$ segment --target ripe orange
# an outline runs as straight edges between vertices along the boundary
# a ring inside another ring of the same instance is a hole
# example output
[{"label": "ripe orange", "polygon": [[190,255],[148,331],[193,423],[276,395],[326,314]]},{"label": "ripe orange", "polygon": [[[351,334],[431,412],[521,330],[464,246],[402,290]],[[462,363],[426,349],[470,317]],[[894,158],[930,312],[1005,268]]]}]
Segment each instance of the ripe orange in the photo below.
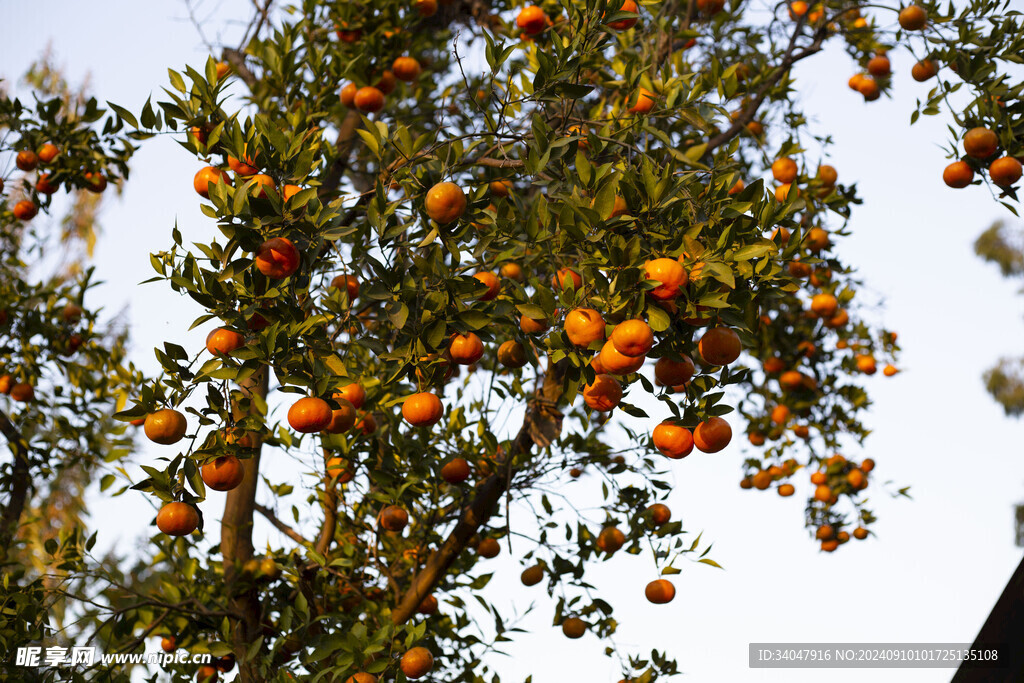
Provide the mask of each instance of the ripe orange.
[{"label": "ripe orange", "polygon": [[478,554],[482,557],[489,559],[496,557],[500,552],[500,545],[496,539],[488,537],[481,540],[477,548]]},{"label": "ripe orange", "polygon": [[352,403],[345,399],[335,395],[334,399],[340,406],[338,409],[332,410],[332,417],[331,421],[325,430],[331,434],[340,434],[346,432],[354,426],[356,418],[356,410]]},{"label": "ripe orange", "polygon": [[716,14],[724,9],[726,0],[697,0],[696,5],[699,11],[706,16],[710,16]]},{"label": "ripe orange", "polygon": [[766,443],[766,438],[764,434],[760,432],[752,432],[748,435],[748,439],[751,444],[755,446],[762,446]]},{"label": "ripe orange", "polygon": [[752,486],[760,490],[765,490],[770,487],[773,479],[771,474],[768,471],[760,470],[751,477]]},{"label": "ripe orange", "polygon": [[875,461],[871,458],[867,458],[861,462],[860,469],[865,473],[869,473],[874,469],[875,465]]},{"label": "ripe orange", "polygon": [[996,159],[989,165],[989,174],[993,183],[1002,187],[1007,187],[1012,185],[1018,181],[1022,175],[1022,164],[1015,157],[1005,156]]},{"label": "ripe orange", "polygon": [[782,497],[787,497],[792,496],[795,492],[795,488],[792,484],[783,484],[778,487],[778,494]]},{"label": "ripe orange", "polygon": [[510,262],[502,265],[499,270],[500,276],[521,282],[524,279],[522,267],[516,262]]},{"label": "ripe orange", "polygon": [[391,70],[384,70],[379,80],[374,85],[383,95],[387,95],[394,91],[397,84],[396,78],[394,74]]},{"label": "ripe orange", "polygon": [[649,515],[651,521],[654,525],[659,527],[667,523],[671,517],[671,510],[665,505],[660,503],[656,503],[649,506],[646,511]]},{"label": "ripe orange", "polygon": [[12,207],[12,213],[17,220],[24,221],[30,220],[36,216],[38,212],[38,206],[30,200],[20,200]]},{"label": "ripe orange", "polygon": [[187,422],[185,417],[181,412],[171,409],[161,409],[147,416],[144,425],[144,431],[147,437],[153,442],[164,445],[171,445],[182,439],[187,431]]},{"label": "ripe orange", "polygon": [[642,320],[636,319],[630,319],[622,322],[615,326],[609,339],[619,353],[632,358],[641,357],[651,349],[654,341],[653,332],[648,324]]},{"label": "ripe orange", "polygon": [[162,533],[172,536],[184,536],[190,534],[198,527],[199,519],[198,513],[194,507],[183,502],[171,502],[164,505],[158,512],[156,519],[157,526]]},{"label": "ripe orange", "polygon": [[607,412],[612,410],[620,403],[622,395],[622,388],[618,381],[609,374],[601,374],[596,376],[594,382],[586,385],[582,391],[585,403],[592,409],[599,412]]},{"label": "ripe orange", "polygon": [[430,218],[440,224],[448,224],[460,218],[466,210],[467,202],[465,194],[459,186],[451,182],[442,182],[434,185],[427,192],[424,203],[425,211]]},{"label": "ripe orange", "polygon": [[440,470],[441,477],[448,483],[453,484],[457,484],[465,482],[470,477],[470,466],[467,460],[463,458],[457,457],[446,463]]},{"label": "ripe orange", "polygon": [[860,354],[855,357],[855,361],[857,369],[865,374],[872,375],[876,373],[876,362],[873,356],[869,354]]},{"label": "ripe orange", "polygon": [[304,397],[295,402],[289,409],[287,417],[290,426],[295,430],[302,433],[312,433],[324,430],[332,422],[333,411],[327,402],[317,397]]},{"label": "ripe orange", "polygon": [[429,392],[420,392],[407,397],[402,406],[402,417],[413,426],[430,426],[436,424],[444,414],[444,408],[439,397]]},{"label": "ripe orange", "polygon": [[358,672],[347,678],[345,683],[377,683],[378,681],[377,677],[372,674],[364,672]]},{"label": "ripe orange", "polygon": [[825,323],[826,327],[835,329],[845,326],[849,321],[849,313],[844,309],[839,309],[835,315],[828,319]]},{"label": "ripe orange", "polygon": [[646,359],[643,355],[634,357],[624,355],[617,350],[613,342],[609,340],[603,346],[596,360],[598,361],[603,372],[598,374],[607,373],[617,375],[625,375],[633,373],[640,369]]},{"label": "ripe orange", "polygon": [[832,489],[828,485],[822,484],[816,487],[814,495],[815,499],[821,502],[828,502],[832,496]]},{"label": "ripe orange", "polygon": [[774,179],[781,184],[789,184],[794,182],[798,175],[798,167],[795,161],[788,157],[783,157],[775,160],[772,164],[771,169]]},{"label": "ripe orange", "polygon": [[570,311],[565,317],[564,328],[571,343],[575,346],[581,348],[588,348],[593,342],[605,340],[605,322],[599,313],[595,309],[580,308]]},{"label": "ripe orange", "polygon": [[874,101],[880,98],[881,92],[880,87],[873,77],[867,76],[863,76],[858,85],[857,89],[862,95],[866,101]]},{"label": "ripe orange", "polygon": [[938,68],[935,62],[929,59],[923,59],[915,64],[911,70],[911,74],[915,81],[924,82],[937,75]]},{"label": "ripe orange", "polygon": [[215,67],[217,80],[221,80],[229,74],[230,74],[232,69],[228,63],[222,61],[216,63]]},{"label": "ripe orange", "polygon": [[564,635],[571,639],[577,639],[581,637],[585,634],[587,626],[585,622],[576,617],[571,617],[566,619],[562,624],[562,630]]},{"label": "ripe orange", "polygon": [[328,481],[337,478],[338,483],[346,483],[354,478],[355,472],[354,468],[346,459],[339,457],[332,457],[327,459],[325,465],[326,477]]},{"label": "ripe orange", "polygon": [[470,365],[480,360],[484,353],[482,342],[478,336],[471,332],[465,335],[457,334],[452,336],[448,350],[453,362],[462,365]]},{"label": "ripe orange", "polygon": [[481,301],[489,301],[495,299],[499,293],[501,285],[497,276],[491,272],[487,271],[479,272],[472,276],[485,285],[487,290],[477,298]]},{"label": "ripe orange", "polygon": [[732,430],[727,421],[720,417],[714,416],[698,424],[693,434],[696,447],[704,453],[713,453],[721,451],[730,443],[732,436]]},{"label": "ripe orange", "polygon": [[206,348],[213,355],[228,355],[245,345],[244,337],[239,333],[229,329],[221,327],[210,332],[206,339]]},{"label": "ripe orange", "polygon": [[524,570],[521,575],[521,582],[526,586],[533,586],[543,580],[544,574],[544,570],[542,566],[538,565],[534,565]]},{"label": "ripe orange", "polygon": [[863,527],[856,527],[853,532],[853,537],[859,540],[863,540],[867,538],[868,534],[868,530]]},{"label": "ripe orange", "polygon": [[789,420],[790,414],[790,409],[784,405],[776,405],[771,412],[770,418],[773,423],[779,425],[785,424]]},{"label": "ripe orange", "polygon": [[914,4],[904,8],[899,12],[898,19],[900,26],[904,29],[910,31],[916,31],[921,30],[926,26],[928,16],[926,10]]},{"label": "ripe orange", "polygon": [[20,170],[28,172],[34,170],[37,166],[39,162],[39,158],[36,153],[30,150],[24,150],[17,153],[16,158],[16,165]]},{"label": "ripe orange", "polygon": [[201,475],[206,486],[217,491],[228,491],[234,489],[243,481],[244,471],[241,461],[234,455],[218,456],[201,467]]},{"label": "ripe orange", "polygon": [[838,178],[838,174],[836,169],[829,165],[820,165],[818,171],[818,178],[824,187],[831,187],[835,185]]},{"label": "ripe orange", "polygon": [[785,364],[783,360],[775,355],[765,360],[763,364],[763,371],[768,374],[773,374],[781,372],[785,369]]},{"label": "ripe orange", "polygon": [[424,647],[414,647],[406,652],[401,658],[400,663],[401,670],[407,678],[413,680],[421,678],[425,675],[432,669],[434,661],[433,655]]},{"label": "ripe orange", "polygon": [[[621,19],[607,24],[611,29],[618,31],[627,30],[632,27],[637,23],[637,18],[629,18],[627,19]],[[634,0],[624,0],[620,9],[623,12],[638,13],[638,7]]]},{"label": "ripe orange", "polygon": [[676,591],[673,584],[669,581],[665,579],[660,579],[650,582],[645,589],[645,595],[649,602],[653,604],[665,604],[670,602],[674,599]]},{"label": "ripe orange", "polygon": [[698,349],[701,356],[706,363],[713,366],[722,366],[727,365],[737,360],[742,349],[740,339],[734,330],[724,327],[714,327],[705,332],[698,344]]},{"label": "ripe orange", "polygon": [[415,58],[407,56],[402,56],[395,59],[392,65],[392,71],[397,79],[407,82],[415,81],[421,75],[421,65]]},{"label": "ripe orange", "polygon": [[349,82],[340,90],[340,100],[343,106],[350,108],[354,108],[355,104],[355,97],[359,87],[354,83]]},{"label": "ripe orange", "polygon": [[556,288],[561,289],[580,289],[582,286],[582,279],[581,275],[572,269],[563,267],[558,270],[553,278],[553,283]]},{"label": "ripe orange", "polygon": [[629,113],[638,114],[647,114],[653,109],[655,102],[655,94],[646,88],[640,87],[630,100],[634,102],[628,109]]},{"label": "ripe orange", "polygon": [[832,552],[837,548],[839,543],[838,540],[832,539],[834,540],[822,541],[820,545],[822,551],[828,552]]},{"label": "ripe orange", "polygon": [[838,309],[838,300],[832,294],[823,293],[813,296],[811,302],[811,311],[819,317],[826,318],[830,318],[835,315]]},{"label": "ripe orange", "polygon": [[35,188],[39,193],[48,195],[56,193],[59,189],[59,184],[53,182],[49,173],[41,173],[36,181]]},{"label": "ripe orange", "polygon": [[857,469],[853,469],[846,476],[848,484],[856,490],[859,490],[867,485],[867,479],[863,471]]},{"label": "ripe orange", "polygon": [[256,191],[256,196],[262,198],[266,198],[268,190],[276,190],[276,182],[269,175],[263,174],[256,174],[249,179],[256,184],[251,189]]},{"label": "ripe orange", "polygon": [[828,248],[830,245],[829,233],[825,230],[819,227],[815,227],[808,231],[804,241],[808,249],[812,252],[816,253]]},{"label": "ripe orange", "polygon": [[280,237],[274,237],[263,242],[257,250],[254,259],[257,269],[267,277],[275,279],[282,279],[290,276],[298,270],[301,259],[299,251],[289,239]]},{"label": "ripe orange", "polygon": [[355,427],[359,429],[364,435],[368,435],[376,431],[377,425],[376,421],[372,413],[364,412],[357,421]]},{"label": "ripe orange", "polygon": [[888,363],[883,369],[883,374],[888,377],[896,375],[900,371],[896,367]]},{"label": "ripe orange", "polygon": [[399,532],[403,530],[408,523],[408,513],[401,507],[394,505],[389,505],[382,509],[379,519],[381,527],[388,531],[395,532]]},{"label": "ripe orange", "polygon": [[686,354],[680,354],[681,360],[676,360],[667,356],[660,357],[655,365],[654,370],[656,381],[665,386],[675,387],[687,384],[696,372],[694,362]]},{"label": "ripe orange", "polygon": [[877,55],[869,60],[867,66],[867,70],[872,76],[879,77],[887,76],[891,74],[891,64],[889,58],[884,55]]},{"label": "ripe orange", "polygon": [[51,163],[60,153],[59,147],[49,142],[43,144],[38,151],[38,159],[43,165]]},{"label": "ripe orange", "polygon": [[516,25],[528,35],[532,36],[542,32],[547,25],[548,18],[544,11],[539,7],[533,5],[529,5],[520,11],[516,20]]},{"label": "ripe orange", "polygon": [[13,400],[24,403],[31,402],[34,398],[34,389],[32,385],[28,383],[15,383],[10,389],[9,394]]},{"label": "ripe orange", "polygon": [[245,154],[244,162],[230,155],[227,158],[229,168],[238,175],[249,177],[258,174],[260,169],[254,165],[254,158]]},{"label": "ripe orange", "polygon": [[429,615],[435,614],[438,609],[438,601],[436,597],[432,595],[427,595],[421,602],[417,610],[420,614]]},{"label": "ripe orange", "polygon": [[333,278],[329,287],[338,289],[345,288],[350,302],[356,299],[359,293],[359,280],[353,275],[338,275]]},{"label": "ripe orange", "polygon": [[337,390],[334,395],[334,399],[344,399],[350,402],[357,410],[362,409],[365,400],[366,392],[362,385],[358,381],[344,386]]},{"label": "ripe orange", "polygon": [[597,548],[610,555],[621,549],[625,542],[625,536],[623,532],[615,526],[607,526],[602,529],[597,538],[596,543]]},{"label": "ripe orange", "polygon": [[523,333],[528,334],[537,334],[546,331],[550,325],[546,319],[537,319],[529,318],[524,315],[520,319],[520,328]]},{"label": "ripe orange", "polygon": [[674,259],[666,258],[659,258],[645,262],[645,279],[659,282],[658,286],[648,292],[649,296],[659,300],[670,300],[676,298],[682,294],[684,288],[688,283],[687,273],[680,262]]},{"label": "ripe orange", "polygon": [[497,354],[498,361],[504,366],[513,369],[520,368],[526,365],[528,359],[526,355],[525,349],[521,343],[515,340],[510,340],[501,344],[498,349]]},{"label": "ripe orange", "polygon": [[674,459],[682,459],[692,452],[694,445],[693,434],[685,427],[666,421],[656,426],[652,433],[652,441],[657,450],[667,457]]},{"label": "ripe orange", "polygon": [[421,17],[428,18],[436,14],[438,10],[438,5],[437,0],[414,0],[414,6]]},{"label": "ripe orange", "polygon": [[501,180],[497,180],[491,181],[488,185],[489,192],[498,197],[507,197],[512,189],[513,188],[513,184],[511,180],[503,179]]},{"label": "ripe orange", "polygon": [[385,95],[381,90],[373,86],[365,86],[358,89],[355,94],[353,101],[356,108],[361,111],[367,113],[374,113],[379,111],[384,107]]},{"label": "ripe orange", "polygon": [[805,15],[809,8],[808,3],[803,0],[795,0],[789,4],[789,16],[794,20]]},{"label": "ripe orange", "polygon": [[947,166],[943,172],[943,180],[947,186],[957,189],[963,188],[969,185],[973,180],[974,176],[974,172],[970,165],[963,161],[955,161]]},{"label": "ripe orange", "polygon": [[164,636],[161,641],[161,649],[165,652],[174,652],[177,647],[176,642],[176,638],[173,636]]},{"label": "ripe orange", "polygon": [[212,182],[214,184],[222,182],[226,184],[230,184],[230,178],[227,173],[223,170],[213,166],[208,166],[199,170],[194,177],[194,190],[201,196],[205,198],[209,198],[209,187]]},{"label": "ripe orange", "polygon": [[983,127],[977,127],[968,131],[964,136],[963,143],[966,154],[976,159],[982,160],[992,156],[997,150],[999,146],[998,136],[991,130]]}]

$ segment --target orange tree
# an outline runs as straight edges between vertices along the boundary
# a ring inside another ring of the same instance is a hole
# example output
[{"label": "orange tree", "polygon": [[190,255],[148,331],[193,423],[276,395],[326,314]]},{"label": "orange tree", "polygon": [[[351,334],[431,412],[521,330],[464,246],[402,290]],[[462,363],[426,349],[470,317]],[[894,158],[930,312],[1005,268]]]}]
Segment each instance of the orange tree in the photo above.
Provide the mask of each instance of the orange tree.
[{"label": "orange tree", "polygon": [[[523,584],[547,586],[555,625],[569,638],[614,633],[612,605],[591,595],[584,569],[617,553],[648,553],[660,574],[669,578],[687,558],[715,565],[664,504],[672,461],[719,452],[743,429],[751,446],[740,485],[788,496],[806,490],[805,524],[825,552],[869,535],[873,515],[865,503],[874,461],[849,453],[865,437],[863,376],[895,374],[896,334],[863,321],[853,272],[837,252],[859,198],[823,156],[828,149],[794,100],[793,67],[836,42],[850,54],[852,97],[868,103],[891,91],[892,61],[910,51],[923,93],[913,117],[949,111],[955,119],[948,170],[936,173],[937,191],[984,180],[1011,208],[1018,177],[1020,88],[1007,74],[1024,41],[1019,17],[994,0],[904,7],[841,2],[779,4],[762,16],[747,3],[716,0],[542,4],[384,0],[376,3],[309,1],[254,17],[244,44],[199,68],[171,72],[166,94],[138,116],[116,109],[136,137],[171,131],[198,161],[194,185],[211,228],[209,241],[187,246],[180,237],[152,259],[157,278],[203,307],[195,325],[217,321],[203,350],[168,343],[157,352],[164,375],[139,387],[120,420],[145,420],[145,434],[167,452],[133,488],[160,500],[154,558],[131,579],[107,577],[122,592],[83,609],[107,649],[132,649],[148,635],[164,635],[164,649],[209,650],[220,658],[216,667],[173,666],[179,674],[211,678],[238,665],[242,680],[287,680],[312,673],[319,680],[483,679],[482,655],[511,634],[492,605],[497,633],[478,632],[466,596],[490,581],[486,560],[507,549],[523,559]],[[625,678],[646,682],[678,671],[667,654],[644,657],[610,648]],[[601,491],[601,510],[575,511],[558,484],[584,475]],[[256,554],[252,532],[258,514],[287,536],[293,547]],[[260,461],[289,456],[300,471],[286,482],[261,478]],[[273,500],[299,490],[308,504],[284,520]],[[675,596],[670,578],[648,583],[645,597],[657,605]],[[509,525],[512,507],[535,513],[536,524]],[[230,84],[246,93],[244,106],[231,108]],[[210,514],[220,517],[220,533],[207,540]]]}]

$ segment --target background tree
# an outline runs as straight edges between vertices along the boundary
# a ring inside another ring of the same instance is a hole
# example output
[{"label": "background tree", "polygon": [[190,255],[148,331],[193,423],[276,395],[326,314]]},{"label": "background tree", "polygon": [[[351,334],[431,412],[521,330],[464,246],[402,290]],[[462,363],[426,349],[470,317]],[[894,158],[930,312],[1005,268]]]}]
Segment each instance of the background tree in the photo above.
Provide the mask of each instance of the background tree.
[{"label": "background tree", "polygon": [[[160,444],[190,443],[135,486],[165,501],[157,525],[172,536],[192,533],[210,488],[228,488],[218,547],[155,537],[161,552],[130,590],[141,598],[92,615],[104,642],[119,649],[160,628],[188,648],[235,654],[245,680],[286,679],[290,669],[344,679],[356,673],[416,677],[430,659],[453,680],[476,680],[487,641],[476,632],[461,595],[488,580],[484,562],[511,535],[532,537],[524,582],[547,581],[556,621],[569,636],[615,631],[610,605],[590,595],[585,563],[651,543],[657,569],[671,576],[680,558],[703,549],[654,502],[666,491],[665,460],[725,447],[732,402],[742,407],[752,447],[771,444],[747,462],[742,485],[792,495],[794,473],[814,469],[806,520],[825,551],[866,533],[873,517],[862,496],[873,463],[834,455],[867,435],[858,415],[869,403],[855,379],[893,356],[897,337],[859,321],[854,276],[834,251],[857,196],[817,154],[813,131],[792,102],[791,67],[837,38],[871,74],[853,82],[869,102],[888,89],[885,50],[905,43],[956,69],[967,85],[1012,102],[999,65],[1019,44],[1021,29],[1008,14],[998,35],[986,33],[997,3],[973,3],[950,23],[930,4],[900,16],[907,33],[892,30],[895,9],[872,20],[850,5],[780,6],[767,24],[715,3],[519,8],[422,2],[413,6],[306,3],[280,16],[261,11],[241,49],[223,51],[227,63],[171,74],[169,101],[120,116],[139,133],[182,131],[183,146],[205,162],[195,181],[222,236],[191,251],[175,233],[173,247],[153,258],[158,275],[206,309],[195,324],[218,318],[224,326],[208,339],[209,360],[169,342],[159,354],[166,376],[142,386],[123,420],[146,417],[146,434]],[[1002,147],[1017,152],[1007,110],[980,96],[962,118],[994,129],[950,175],[956,185]],[[256,502],[263,445],[291,452],[314,476],[267,484],[270,505]],[[602,479],[603,507],[580,512],[558,494],[563,475]],[[254,558],[251,520],[258,511],[288,535],[297,546]],[[630,659],[620,653],[625,675],[645,681],[677,669],[664,655]],[[285,522],[271,501],[298,485],[309,491],[309,509]],[[226,112],[224,88],[232,69],[250,90],[247,109]],[[621,397],[624,389],[657,395],[663,411],[650,417]],[[539,528],[508,525],[512,507],[536,510]],[[942,80],[921,113],[936,112],[956,86]],[[653,582],[646,591],[652,603],[672,599],[671,583]],[[779,186],[770,195],[755,177],[769,167]],[[634,420],[607,421],[616,407]],[[989,173],[1005,181],[1009,160]],[[476,368],[455,382],[459,365]],[[447,603],[436,615],[435,592]]]}]

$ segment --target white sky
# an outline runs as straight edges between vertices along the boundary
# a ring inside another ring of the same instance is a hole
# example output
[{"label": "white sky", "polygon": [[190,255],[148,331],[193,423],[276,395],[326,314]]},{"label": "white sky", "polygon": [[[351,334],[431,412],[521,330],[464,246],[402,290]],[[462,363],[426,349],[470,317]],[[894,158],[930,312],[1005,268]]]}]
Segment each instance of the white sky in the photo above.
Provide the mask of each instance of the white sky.
[{"label": "white sky", "polygon": [[[879,321],[900,332],[904,373],[891,380],[878,375],[868,382],[875,403],[868,420],[874,431],[860,457],[872,457],[879,463],[873,479],[912,486],[913,501],[873,494],[878,537],[821,555],[802,529],[803,489],[792,499],[737,488],[743,451],[736,445],[717,455],[696,454],[673,466],[678,484],[668,503],[694,533],[703,530],[725,572],[701,565],[686,566],[674,580],[679,594],[669,606],[651,607],[642,596],[653,569],[649,559],[620,557],[592,571],[588,578],[617,610],[619,644],[668,650],[692,681],[813,681],[826,673],[819,670],[748,670],[748,642],[971,642],[1022,554],[1013,545],[1012,505],[1022,497],[1024,424],[1006,419],[983,390],[980,374],[1000,356],[1022,353],[1024,298],[972,253],[972,239],[996,218],[1012,218],[981,189],[949,190],[941,183],[945,121],[933,118],[907,127],[914,100],[928,91],[908,77],[912,61],[905,51],[892,52],[897,97],[865,105],[845,84],[854,67],[844,53],[834,49],[799,68],[800,93],[819,130],[835,137],[830,157],[843,182],[856,181],[866,205],[855,210],[851,236],[838,247],[886,305]],[[15,80],[50,41],[73,83],[89,73],[96,96],[139,110],[150,92],[158,100],[168,67],[201,66],[206,54],[180,3],[144,3],[116,0],[87,4],[63,0],[44,3],[7,1],[0,24],[0,77]],[[185,332],[199,308],[161,284],[136,286],[152,275],[147,254],[166,248],[175,220],[188,241],[212,234],[213,224],[201,215],[191,179],[199,164],[168,138],[144,143],[123,198],[107,201],[96,265],[106,283],[93,297],[113,312],[130,305],[136,362],[151,371],[156,367],[151,348],[167,340],[198,348],[206,331]],[[593,635],[569,642],[550,627],[551,605],[539,589],[529,594],[518,588],[519,566],[502,553],[488,596],[508,605],[508,588],[519,604],[536,597],[538,612],[523,625],[535,631],[507,649],[513,657],[491,661],[504,680],[519,681],[531,672],[536,683],[570,680],[618,681],[620,673]],[[144,496],[130,493],[111,501],[97,494],[94,519],[102,546],[125,549],[148,533],[152,513]],[[872,670],[878,681],[945,681],[953,670]],[[224,0],[221,16],[244,17],[245,1]],[[141,462],[169,454],[139,439]],[[863,672],[830,670],[830,681],[860,681]],[[219,513],[215,499],[203,505],[210,525]],[[290,542],[271,531],[272,544],[290,548]],[[265,457],[279,471],[285,463]]]}]

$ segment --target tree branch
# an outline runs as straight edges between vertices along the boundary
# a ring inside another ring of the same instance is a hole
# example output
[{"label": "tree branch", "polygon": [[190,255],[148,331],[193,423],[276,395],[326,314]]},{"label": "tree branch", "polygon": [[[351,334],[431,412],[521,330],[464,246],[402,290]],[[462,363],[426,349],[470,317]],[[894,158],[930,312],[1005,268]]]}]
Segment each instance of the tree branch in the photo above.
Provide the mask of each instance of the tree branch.
[{"label": "tree branch", "polygon": [[311,543],[290,526],[285,523],[277,517],[271,509],[258,503],[254,503],[254,510],[259,513],[271,523],[277,529],[296,542],[302,545],[308,545]]},{"label": "tree branch", "polygon": [[[328,486],[325,491],[322,503],[325,517],[315,545],[315,551],[321,555],[326,555],[330,548],[337,528],[337,516],[338,496],[335,488]],[[327,452],[325,448],[325,460],[327,456]]]},{"label": "tree branch", "polygon": [[28,456],[28,445],[18,429],[4,412],[0,411],[0,431],[8,441],[14,456],[11,478],[10,496],[0,518],[0,561],[6,560],[19,524],[28,496],[31,480]]},{"label": "tree branch", "polygon": [[555,364],[549,364],[517,436],[507,454],[496,459],[494,472],[478,486],[455,526],[443,544],[429,556],[423,567],[417,574],[392,613],[392,621],[396,624],[404,623],[416,612],[422,600],[434,590],[474,535],[491,517],[502,494],[508,487],[516,472],[513,466],[518,457],[527,455],[536,443],[543,447],[549,445],[561,428],[561,414],[554,408],[562,393],[562,382],[565,370],[565,360]]}]

